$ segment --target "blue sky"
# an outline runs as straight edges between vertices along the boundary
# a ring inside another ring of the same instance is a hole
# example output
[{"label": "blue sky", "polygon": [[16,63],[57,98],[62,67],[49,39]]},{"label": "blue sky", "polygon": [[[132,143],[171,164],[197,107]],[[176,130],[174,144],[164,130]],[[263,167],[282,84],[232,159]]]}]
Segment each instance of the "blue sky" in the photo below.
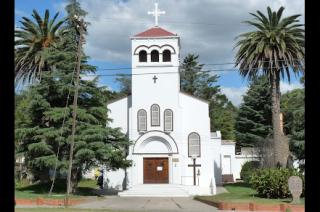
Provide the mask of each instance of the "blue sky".
[{"label": "blue sky", "polygon": [[[246,32],[249,28],[240,22],[244,20],[251,19],[249,12],[253,12],[259,9],[263,11],[271,2],[267,0],[254,1],[250,0],[238,1],[227,0],[203,1],[191,2],[186,0],[182,1],[160,0],[159,3],[160,10],[166,10],[166,15],[159,18],[160,26],[170,31],[178,33],[181,38],[181,60],[188,53],[195,53],[200,55],[199,59],[201,63],[205,64],[234,62],[234,52],[233,47],[235,42],[234,38],[240,33]],[[153,4],[156,0],[137,0],[133,1],[109,0],[80,0],[82,7],[88,12],[87,19],[91,24],[88,28],[89,34],[87,37],[87,42],[84,48],[87,55],[91,57],[90,64],[97,66],[98,74],[103,74],[130,73],[130,70],[100,70],[104,69],[130,67],[130,42],[129,37],[152,26],[153,18],[147,15],[147,11],[153,10]],[[51,16],[55,13],[59,11],[62,18],[64,14],[64,6],[67,0],[15,0],[15,16],[17,25],[22,16],[30,17],[33,9],[36,9],[40,14],[44,14],[45,9],[49,9]],[[222,90],[234,104],[238,105],[241,101],[241,97],[245,92],[247,88],[247,80],[243,79],[236,71],[232,71],[216,73],[220,76],[217,84],[221,86]],[[274,0],[270,5],[277,10],[280,5],[285,7],[288,15],[299,13],[304,13],[304,2],[301,7],[301,0]],[[114,90],[118,90],[118,86],[112,77],[106,77],[102,76],[99,83]],[[290,86],[285,80],[282,84],[282,91],[290,90],[301,86],[296,78],[292,76],[292,80]],[[233,68],[231,64],[224,66],[211,66],[205,67],[209,69]]]}]

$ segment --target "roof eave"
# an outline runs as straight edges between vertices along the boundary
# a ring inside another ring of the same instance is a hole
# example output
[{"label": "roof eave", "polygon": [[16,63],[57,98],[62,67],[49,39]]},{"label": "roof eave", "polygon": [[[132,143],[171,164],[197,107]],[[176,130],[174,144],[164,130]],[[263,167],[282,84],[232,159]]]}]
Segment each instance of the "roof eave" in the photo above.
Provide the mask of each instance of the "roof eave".
[{"label": "roof eave", "polygon": [[171,35],[173,36],[132,36],[130,37],[131,41],[133,39],[156,39],[171,38],[179,38],[179,36],[175,35]]},{"label": "roof eave", "polygon": [[114,103],[126,98],[128,98],[132,95],[130,94],[131,95],[127,95],[125,96],[119,97],[108,102],[107,101],[107,106]]},{"label": "roof eave", "polygon": [[204,99],[199,97],[197,97],[189,93],[185,92],[181,90],[179,92],[185,95],[193,98],[201,101],[207,104],[210,104],[210,101]]}]

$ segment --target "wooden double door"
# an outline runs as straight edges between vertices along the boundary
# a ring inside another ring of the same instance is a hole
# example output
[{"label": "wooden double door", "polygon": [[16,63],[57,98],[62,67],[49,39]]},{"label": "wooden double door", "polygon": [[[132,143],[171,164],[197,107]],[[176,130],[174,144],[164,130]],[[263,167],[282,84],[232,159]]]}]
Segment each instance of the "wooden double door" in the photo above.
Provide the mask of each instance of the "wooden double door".
[{"label": "wooden double door", "polygon": [[158,184],[165,183],[169,183],[168,168],[168,158],[143,158],[144,182],[145,184],[152,183],[156,183],[154,184],[160,183]]}]

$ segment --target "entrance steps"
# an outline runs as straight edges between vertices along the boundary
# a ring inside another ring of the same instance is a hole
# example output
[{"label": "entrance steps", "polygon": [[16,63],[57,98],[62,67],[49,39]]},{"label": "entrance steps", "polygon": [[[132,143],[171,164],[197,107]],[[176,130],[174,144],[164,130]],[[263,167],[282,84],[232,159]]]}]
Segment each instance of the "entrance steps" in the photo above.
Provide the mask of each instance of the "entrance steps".
[{"label": "entrance steps", "polygon": [[191,196],[187,190],[182,187],[184,186],[169,184],[138,184],[140,185],[135,185],[131,188],[122,192],[117,193],[121,197],[187,197]]},{"label": "entrance steps", "polygon": [[234,182],[233,174],[223,174],[222,177],[222,182],[225,183],[229,183]]}]

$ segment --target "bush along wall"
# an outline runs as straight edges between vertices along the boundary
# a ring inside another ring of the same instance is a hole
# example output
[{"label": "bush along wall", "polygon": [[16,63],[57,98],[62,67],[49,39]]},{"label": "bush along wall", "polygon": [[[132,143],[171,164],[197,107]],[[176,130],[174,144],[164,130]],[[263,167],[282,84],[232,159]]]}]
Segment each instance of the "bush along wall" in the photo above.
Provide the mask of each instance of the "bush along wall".
[{"label": "bush along wall", "polygon": [[253,172],[257,170],[260,166],[260,162],[258,161],[249,161],[245,163],[242,167],[240,174],[241,179],[245,182],[248,183],[250,182],[251,174],[252,176]]},{"label": "bush along wall", "polygon": [[267,169],[259,169],[254,172],[251,176],[250,183],[251,183],[253,188],[257,191],[260,196],[270,198],[286,198],[291,197],[291,194],[289,190],[288,184],[288,180],[290,176],[300,176],[303,182],[303,189],[302,196],[304,196],[305,185],[304,180],[304,176],[296,170],[292,169],[284,168],[269,168]]}]

